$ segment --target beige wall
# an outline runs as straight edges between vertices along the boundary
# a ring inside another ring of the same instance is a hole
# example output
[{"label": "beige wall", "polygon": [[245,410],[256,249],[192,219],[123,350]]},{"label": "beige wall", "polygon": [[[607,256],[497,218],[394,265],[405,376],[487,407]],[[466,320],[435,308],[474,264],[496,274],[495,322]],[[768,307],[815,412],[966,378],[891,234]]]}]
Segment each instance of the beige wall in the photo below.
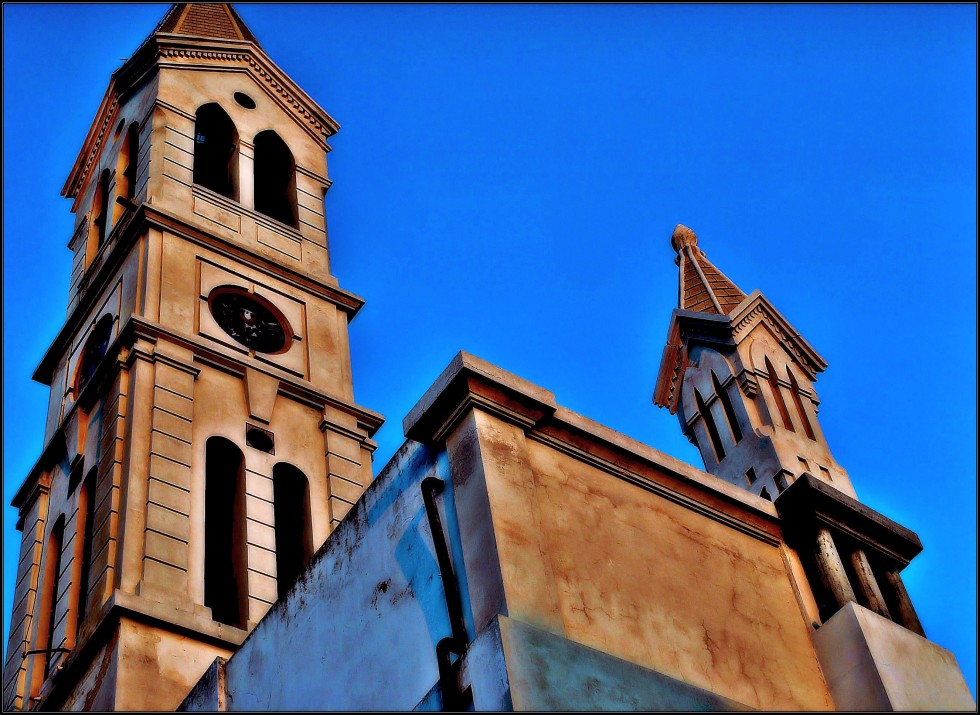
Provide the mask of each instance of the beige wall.
[{"label": "beige wall", "polygon": [[832,708],[780,549],[536,442],[528,442],[541,518],[541,527],[555,578],[561,622],[569,638],[759,709]]},{"label": "beige wall", "polygon": [[[572,640],[711,691],[756,709],[833,709],[813,648],[802,604],[813,600],[805,583],[796,583],[781,550],[779,531],[708,489],[680,489],[675,476],[621,463],[617,474],[555,447],[556,442],[477,409],[465,416],[447,439],[474,625],[477,632],[499,613],[564,636]],[[579,445],[586,456],[595,450]]]},{"label": "beige wall", "polygon": [[[76,227],[68,244],[74,255],[67,321],[40,373],[51,385],[44,455],[28,478],[27,494],[38,484],[44,489],[23,500],[24,536],[8,659],[4,673],[4,704],[24,706],[20,696],[33,674],[20,656],[37,638],[33,621],[45,547],[55,520],[63,514],[66,520],[53,646],[72,648],[73,654],[55,657],[65,667],[59,687],[80,707],[93,692],[98,702],[112,705],[118,694],[143,682],[177,667],[188,688],[214,658],[214,643],[235,644],[245,633],[211,621],[204,600],[203,550],[205,443],[214,434],[232,440],[245,454],[249,625],[257,623],[277,597],[272,471],[279,462],[295,465],[309,479],[313,547],[322,543],[371,481],[372,435],[382,418],[354,404],[347,327],[361,300],[339,289],[329,270],[323,200],[327,188],[325,128],[301,115],[303,101],[289,94],[290,81],[236,55],[193,57],[163,49],[158,65],[130,88],[111,87],[83,151],[93,150],[74,170]],[[271,301],[288,320],[292,343],[283,354],[255,354],[230,338],[212,319],[206,297],[219,285],[241,286]],[[239,198],[233,201],[193,184],[194,115],[199,106],[216,100],[234,121],[239,134]],[[298,227],[287,226],[255,212],[252,191],[255,135],[273,128],[289,147],[296,163]],[[115,636],[125,656],[116,675],[94,681],[76,657],[110,610],[150,612],[180,638],[124,620]],[[90,581],[79,584],[78,489],[68,490],[68,473],[79,458],[98,469],[96,528]],[[110,350],[83,400],[74,388],[79,363],[93,327],[105,314],[114,317]],[[135,195],[142,213],[118,206],[120,155],[132,124],[140,129]],[[101,172],[110,170],[107,237],[101,248],[92,241],[92,204]],[[245,444],[246,422],[275,432],[275,454],[266,454]],[[74,606],[82,588],[90,589],[89,617],[76,628]],[[234,92],[247,93],[258,105],[251,111],[234,102]],[[184,692],[174,702],[148,699],[138,706],[162,710],[177,704]],[[138,216],[147,220],[138,227],[128,222]]]}]

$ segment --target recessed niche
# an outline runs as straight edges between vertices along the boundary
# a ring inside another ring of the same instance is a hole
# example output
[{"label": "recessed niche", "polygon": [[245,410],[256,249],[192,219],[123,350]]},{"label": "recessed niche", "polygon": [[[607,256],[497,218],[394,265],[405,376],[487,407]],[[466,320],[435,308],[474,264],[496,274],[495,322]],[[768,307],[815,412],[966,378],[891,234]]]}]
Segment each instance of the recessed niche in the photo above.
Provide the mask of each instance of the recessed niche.
[{"label": "recessed niche", "polygon": [[235,92],[233,96],[236,102],[243,107],[250,110],[256,108],[256,103],[251,97],[241,92]]},{"label": "recessed niche", "polygon": [[272,454],[274,453],[274,433],[254,425],[246,424],[246,444],[255,449]]}]

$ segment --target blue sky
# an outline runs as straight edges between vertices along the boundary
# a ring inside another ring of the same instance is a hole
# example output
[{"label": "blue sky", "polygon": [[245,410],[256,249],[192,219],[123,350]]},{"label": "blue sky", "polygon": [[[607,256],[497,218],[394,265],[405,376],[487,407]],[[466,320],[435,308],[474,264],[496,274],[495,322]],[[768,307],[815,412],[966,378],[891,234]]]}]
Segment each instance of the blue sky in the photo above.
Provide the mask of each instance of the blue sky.
[{"label": "blue sky", "polygon": [[[237,8],[271,57],[342,125],[328,160],[333,186],[327,198],[332,267],[342,286],[368,300],[350,327],[356,398],[388,419],[378,436],[377,472],[402,441],[401,419],[460,348],[552,390],[562,405],[700,467],[700,456],[681,434],[676,418],[650,402],[678,282],[668,236],[679,221],[695,229],[707,256],[747,293],[760,288],[830,364],[817,383],[822,427],[837,461],[847,470],[862,501],[919,534],[925,548],[903,574],[929,638],[952,650],[976,695],[976,5],[476,5],[243,5]],[[3,5],[4,500],[7,504],[40,453],[47,391],[29,377],[65,318],[72,216],[61,189],[114,69],[136,48],[164,14],[168,5]],[[9,506],[4,510],[4,649],[19,538]]]}]

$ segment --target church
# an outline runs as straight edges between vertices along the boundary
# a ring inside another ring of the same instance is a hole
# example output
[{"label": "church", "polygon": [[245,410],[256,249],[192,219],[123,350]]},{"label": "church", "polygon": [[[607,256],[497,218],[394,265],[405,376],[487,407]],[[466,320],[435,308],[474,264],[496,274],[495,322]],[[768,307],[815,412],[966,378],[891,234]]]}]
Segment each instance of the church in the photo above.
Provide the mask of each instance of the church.
[{"label": "church", "polygon": [[3,680],[4,710],[976,710],[953,654],[927,638],[901,575],[923,547],[915,533],[863,503],[820,429],[815,382],[828,363],[762,292],[744,290],[708,259],[696,231],[680,224],[665,240],[675,256],[678,301],[664,308],[665,345],[652,397],[702,453],[703,471],[563,407],[552,392],[465,351],[455,356],[402,421],[405,442],[387,465],[374,466],[375,435],[385,418],[355,400],[347,326],[364,303],[332,271],[326,231],[327,153],[338,123],[276,65],[230,3],[174,4],[139,48],[114,74],[64,187],[75,217],[67,319],[33,376],[51,389],[43,451],[13,499],[22,543]]}]

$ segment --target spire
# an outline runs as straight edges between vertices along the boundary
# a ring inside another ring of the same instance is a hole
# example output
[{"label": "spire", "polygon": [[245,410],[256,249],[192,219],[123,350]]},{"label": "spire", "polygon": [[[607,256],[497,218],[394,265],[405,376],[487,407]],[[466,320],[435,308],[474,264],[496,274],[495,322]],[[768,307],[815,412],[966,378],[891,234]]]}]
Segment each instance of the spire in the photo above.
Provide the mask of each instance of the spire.
[{"label": "spire", "polygon": [[249,41],[259,45],[258,41],[229,3],[175,3],[170,9],[152,34],[163,33],[203,38]]},{"label": "spire", "polygon": [[688,227],[678,224],[671,237],[671,245],[678,254],[677,261],[679,268],[679,309],[724,315],[729,315],[747,296],[740,289],[708,260],[698,246],[697,235]]}]

